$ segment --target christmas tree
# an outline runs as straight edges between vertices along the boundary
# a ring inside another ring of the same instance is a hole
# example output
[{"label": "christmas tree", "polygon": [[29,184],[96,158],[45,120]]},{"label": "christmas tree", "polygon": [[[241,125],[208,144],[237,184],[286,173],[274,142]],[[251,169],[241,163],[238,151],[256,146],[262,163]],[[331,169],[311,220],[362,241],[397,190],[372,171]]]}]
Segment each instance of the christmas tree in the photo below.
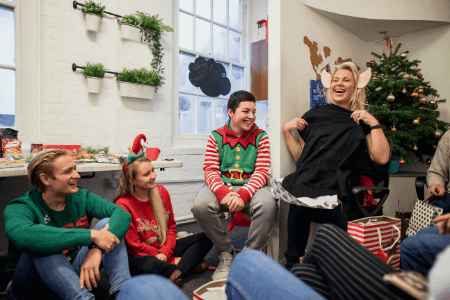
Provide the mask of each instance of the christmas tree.
[{"label": "christmas tree", "polygon": [[372,68],[372,79],[366,89],[368,110],[380,123],[386,136],[393,141],[393,159],[398,159],[400,164],[417,162],[414,156],[421,162],[425,160],[429,164],[435,152],[439,139],[445,132],[450,124],[442,121],[438,120],[439,114],[438,108],[440,103],[445,103],[446,99],[441,99],[437,91],[431,87],[420,72],[419,60],[410,60],[408,56],[409,50],[398,54],[401,44],[396,47],[394,51],[391,38],[386,33],[385,38],[387,47],[390,51],[389,55],[372,53],[380,63],[373,60],[366,64]]}]

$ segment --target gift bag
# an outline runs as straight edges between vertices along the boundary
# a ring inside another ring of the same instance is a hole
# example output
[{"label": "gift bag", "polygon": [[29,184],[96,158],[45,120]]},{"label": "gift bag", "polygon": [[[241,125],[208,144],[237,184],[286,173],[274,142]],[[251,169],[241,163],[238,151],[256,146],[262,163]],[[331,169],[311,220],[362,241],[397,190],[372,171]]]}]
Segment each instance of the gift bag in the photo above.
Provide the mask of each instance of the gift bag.
[{"label": "gift bag", "polygon": [[408,228],[412,213],[413,212],[408,212],[396,211],[396,213],[395,217],[401,219],[401,240],[403,240],[407,237],[406,232]]},{"label": "gift bag", "polygon": [[398,233],[401,229],[401,219],[384,216],[377,216],[375,217],[368,217],[351,221],[348,224],[348,228],[347,233],[353,238],[373,253],[380,257],[381,253],[379,250],[383,251],[385,245],[389,243],[392,238],[397,240],[389,254],[386,258],[386,262],[396,269],[400,269],[400,256],[395,254],[399,253],[401,238]]},{"label": "gift bag", "polygon": [[193,292],[193,297],[194,299],[203,300],[226,300],[227,298],[226,294],[225,293],[225,289],[226,279],[222,279],[222,280],[211,281],[205,284],[197,289]]},{"label": "gift bag", "polygon": [[412,215],[409,224],[406,234],[408,237],[416,234],[419,230],[433,226],[435,226],[433,219],[443,214],[443,209],[436,206],[432,205],[426,200],[422,201],[420,200],[416,200]]}]

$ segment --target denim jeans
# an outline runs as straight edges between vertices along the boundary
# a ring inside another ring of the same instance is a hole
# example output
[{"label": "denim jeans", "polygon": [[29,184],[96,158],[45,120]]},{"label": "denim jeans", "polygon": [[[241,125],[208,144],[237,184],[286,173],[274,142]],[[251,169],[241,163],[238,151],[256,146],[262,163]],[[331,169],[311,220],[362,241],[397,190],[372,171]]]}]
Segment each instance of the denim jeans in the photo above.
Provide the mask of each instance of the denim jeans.
[{"label": "denim jeans", "polygon": [[150,299],[167,300],[190,300],[183,291],[166,278],[155,274],[148,274],[146,275],[142,275],[136,276],[126,282],[123,286],[116,299],[117,300],[146,300]]},{"label": "denim jeans", "polygon": [[443,214],[449,213],[450,211],[450,193],[446,192],[443,196],[432,200],[430,200],[430,204],[437,206],[443,209]]},{"label": "denim jeans", "polygon": [[[73,261],[70,263],[62,252],[49,255],[40,255],[28,252],[23,252],[15,271],[10,291],[10,298],[19,300],[24,299],[78,299],[86,300],[95,296],[85,288],[80,289],[79,282],[79,276],[81,267],[89,251],[87,246],[81,247]],[[129,270],[127,253],[124,239],[122,238],[119,245],[115,247],[113,251],[103,255],[102,262],[108,276],[110,287],[110,294],[120,290],[125,281],[131,278]],[[99,221],[94,230],[101,230],[108,222],[110,218],[106,218]]]},{"label": "denim jeans", "polygon": [[300,280],[294,275],[266,255],[258,251],[252,250],[245,250],[237,255],[233,261],[228,276],[226,286],[226,292],[228,299],[238,300],[243,299],[247,300],[256,299],[263,299],[267,300],[274,299],[326,299]]},{"label": "denim jeans", "polygon": [[443,251],[446,247],[450,245],[450,235],[443,235],[439,234],[439,228],[437,227],[431,227],[420,230],[416,235],[406,238],[401,244],[400,248],[401,262],[402,269],[406,271],[412,270],[417,271],[427,277],[431,267],[434,263],[438,254]]}]

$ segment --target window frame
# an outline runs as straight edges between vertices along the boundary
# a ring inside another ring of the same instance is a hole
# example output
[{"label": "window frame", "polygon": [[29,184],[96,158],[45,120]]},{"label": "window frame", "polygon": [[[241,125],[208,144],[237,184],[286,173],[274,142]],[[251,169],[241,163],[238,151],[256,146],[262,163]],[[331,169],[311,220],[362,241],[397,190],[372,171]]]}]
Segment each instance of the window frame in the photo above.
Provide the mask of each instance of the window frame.
[{"label": "window frame", "polygon": [[14,126],[8,127],[20,131],[21,128],[20,123],[21,119],[20,116],[21,112],[20,89],[20,72],[21,68],[20,59],[20,33],[20,12],[18,0],[10,1],[4,0],[0,0],[0,7],[4,7],[13,10],[14,15],[15,45],[15,65],[8,65],[0,64],[1,69],[11,70],[15,70],[15,103]]},{"label": "window frame", "polygon": [[[184,0],[174,0],[174,28],[179,29],[179,13],[183,12],[193,16],[193,30],[196,31],[196,18],[202,19],[211,23],[211,55],[213,52],[213,25],[218,25],[227,28],[227,48],[229,49],[229,30],[242,33],[242,59],[243,63],[239,63],[229,60],[229,51],[228,52],[228,59],[224,59],[201,53],[197,51],[183,48],[179,46],[179,31],[175,29],[174,42],[174,61],[173,84],[173,146],[193,146],[204,147],[209,134],[179,134],[179,94],[181,93],[196,96],[196,131],[198,131],[198,107],[199,105],[198,96],[206,96],[197,88],[197,93],[179,91],[179,58],[180,52],[195,55],[195,59],[200,56],[207,58],[213,58],[221,62],[229,64],[228,76],[232,81],[232,69],[234,65],[244,68],[244,89],[249,90],[250,84],[250,70],[249,47],[250,43],[249,36],[249,0],[242,0],[242,30],[240,31],[234,28],[230,27],[229,20],[229,9],[227,9],[227,25],[215,22],[213,19],[213,9],[214,1],[211,0],[211,17],[210,19],[197,15],[195,9],[196,0],[193,1],[194,8],[194,12],[192,13],[179,8],[179,2]],[[196,38],[194,33],[193,40],[193,49],[196,49]],[[219,96],[209,98],[227,99],[230,97]],[[227,8],[229,8],[229,0],[227,0]],[[213,110],[215,115],[215,104]]]}]

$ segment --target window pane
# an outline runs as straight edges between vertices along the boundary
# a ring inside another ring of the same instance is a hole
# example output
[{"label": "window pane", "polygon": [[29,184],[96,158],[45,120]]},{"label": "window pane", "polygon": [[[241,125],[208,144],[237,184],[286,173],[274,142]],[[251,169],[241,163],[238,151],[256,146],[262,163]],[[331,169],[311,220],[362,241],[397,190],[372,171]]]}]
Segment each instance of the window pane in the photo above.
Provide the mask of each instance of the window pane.
[{"label": "window pane", "polygon": [[244,69],[243,67],[235,66],[233,64],[232,69],[231,88],[231,89],[230,93],[241,90],[244,90]]},{"label": "window pane", "polygon": [[228,100],[220,99],[216,98],[216,122],[215,129],[221,128],[225,125],[228,120],[227,107]]},{"label": "window pane", "polygon": [[196,18],[196,51],[207,54],[207,55],[211,55],[211,23],[202,19],[198,18]]},{"label": "window pane", "polygon": [[179,91],[184,92],[190,92],[195,93],[196,91],[196,87],[192,85],[190,81],[189,80],[189,64],[194,62],[195,60],[195,55],[189,54],[184,52],[180,52],[179,59]]},{"label": "window pane", "polygon": [[229,0],[230,13],[229,14],[229,21],[230,27],[234,28],[240,31],[242,31],[242,0]]},{"label": "window pane", "polygon": [[231,30],[229,32],[229,59],[232,61],[240,63],[242,62],[242,41],[241,43],[242,34]]},{"label": "window pane", "polygon": [[193,13],[193,0],[179,0],[179,8],[187,11]]},{"label": "window pane", "polygon": [[182,12],[180,12],[179,25],[179,47],[191,50],[193,50],[193,16],[190,15]]},{"label": "window pane", "polygon": [[214,102],[213,99],[214,98],[198,96],[199,101],[199,105],[198,112],[199,117],[198,120],[198,133],[201,134],[209,134],[213,131],[214,127],[213,120],[213,106]]},{"label": "window pane", "polygon": [[268,100],[263,100],[261,101],[256,101],[256,118],[255,122],[259,128],[265,130],[267,133],[268,129]]},{"label": "window pane", "polygon": [[195,97],[197,96],[185,94],[180,93],[179,96],[179,134],[195,134],[196,132],[195,126],[196,116],[196,104]]},{"label": "window pane", "polygon": [[1,69],[0,67],[0,127],[2,126],[15,127],[15,98],[16,100],[15,91],[16,87],[15,80],[15,70]]},{"label": "window pane", "polygon": [[224,27],[216,25],[213,25],[213,54],[214,56],[226,59],[227,57],[227,29]]},{"label": "window pane", "polygon": [[211,19],[211,0],[196,0],[196,13],[199,17],[200,16],[210,19]]},{"label": "window pane", "polygon": [[14,13],[13,9],[6,8],[0,6],[0,64],[11,65],[15,65],[15,22]]},{"label": "window pane", "polygon": [[227,25],[227,0],[214,0],[213,3],[213,21]]}]

